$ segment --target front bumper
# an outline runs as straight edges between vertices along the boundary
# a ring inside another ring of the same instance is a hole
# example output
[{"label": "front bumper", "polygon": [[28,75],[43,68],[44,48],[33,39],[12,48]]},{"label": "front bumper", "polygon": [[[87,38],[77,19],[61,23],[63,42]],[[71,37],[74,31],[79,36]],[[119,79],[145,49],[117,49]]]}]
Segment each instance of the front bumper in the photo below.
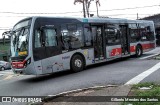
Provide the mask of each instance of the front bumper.
[{"label": "front bumper", "polygon": [[25,69],[18,69],[12,68],[12,71],[16,74],[21,74],[25,75],[26,73],[25,74]]}]

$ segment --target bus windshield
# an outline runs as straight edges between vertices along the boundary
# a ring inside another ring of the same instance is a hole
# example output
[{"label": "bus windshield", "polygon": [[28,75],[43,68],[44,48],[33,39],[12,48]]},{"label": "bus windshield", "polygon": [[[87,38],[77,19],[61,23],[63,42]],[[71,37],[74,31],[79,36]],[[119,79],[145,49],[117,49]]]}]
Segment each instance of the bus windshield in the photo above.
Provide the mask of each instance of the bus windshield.
[{"label": "bus windshield", "polygon": [[27,20],[20,22],[14,26],[14,27],[11,34],[11,57],[26,56],[28,53],[28,44],[29,32],[30,28],[31,20]]}]

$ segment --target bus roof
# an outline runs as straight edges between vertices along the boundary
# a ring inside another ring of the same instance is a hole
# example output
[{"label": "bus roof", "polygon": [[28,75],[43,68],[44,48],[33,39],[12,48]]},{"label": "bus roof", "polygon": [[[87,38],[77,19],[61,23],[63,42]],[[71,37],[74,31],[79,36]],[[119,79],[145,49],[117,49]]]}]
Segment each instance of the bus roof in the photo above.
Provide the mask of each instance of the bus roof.
[{"label": "bus roof", "polygon": [[[34,17],[29,17],[22,20],[20,21],[26,20],[32,18],[36,19],[37,18],[51,18],[49,19],[53,18],[66,19],[76,19],[80,21],[80,22],[87,23],[119,23],[123,24],[128,23],[147,23],[145,22],[149,23],[153,23],[153,21],[143,20],[132,20],[120,18],[104,18],[98,17],[84,18],[78,18],[74,17],[76,18],[72,17],[54,17],[40,16],[32,16]],[[19,20],[18,24],[20,22]]]}]

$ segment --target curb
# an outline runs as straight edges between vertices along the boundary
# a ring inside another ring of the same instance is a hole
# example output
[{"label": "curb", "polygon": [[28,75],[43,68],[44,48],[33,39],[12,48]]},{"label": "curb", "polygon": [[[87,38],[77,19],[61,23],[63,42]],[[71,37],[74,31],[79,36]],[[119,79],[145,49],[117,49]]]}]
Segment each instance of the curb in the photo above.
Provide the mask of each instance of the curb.
[{"label": "curb", "polygon": [[59,93],[55,95],[48,95],[48,97],[54,97],[61,96],[72,93],[79,92],[91,89],[103,88],[110,87],[117,87],[119,85],[109,85],[105,86],[94,86],[86,88],[82,88],[69,91]]},{"label": "curb", "polygon": [[[86,88],[82,88],[69,91],[63,92],[53,95],[49,95],[43,99],[44,102],[48,101],[52,100],[61,96],[62,96],[73,93],[80,92],[91,89],[103,88],[112,87],[118,87],[118,85],[107,85],[105,86],[94,86]],[[42,104],[43,102],[41,103],[30,103],[26,105],[44,105]]]}]

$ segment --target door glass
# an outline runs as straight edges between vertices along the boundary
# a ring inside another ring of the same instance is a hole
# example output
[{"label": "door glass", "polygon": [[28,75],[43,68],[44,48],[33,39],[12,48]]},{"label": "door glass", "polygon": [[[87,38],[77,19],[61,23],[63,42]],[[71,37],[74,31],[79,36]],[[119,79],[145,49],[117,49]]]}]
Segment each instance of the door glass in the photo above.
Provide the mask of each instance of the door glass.
[{"label": "door glass", "polygon": [[94,53],[96,60],[103,59],[104,58],[103,51],[103,46],[102,33],[102,27],[92,27],[92,33],[94,44]]},{"label": "door glass", "polygon": [[98,27],[97,30],[97,43],[98,47],[97,45],[98,49],[97,47],[99,55],[100,59],[101,59],[102,56],[103,58],[103,46],[102,33],[102,27]]},{"label": "door glass", "polygon": [[40,35],[40,31],[36,30],[35,33],[35,48],[37,48],[41,47],[41,40]]},{"label": "door glass", "polygon": [[128,54],[129,54],[129,45],[130,47],[129,42],[128,33],[127,35],[128,31],[128,26],[126,25],[120,25],[121,35],[122,39],[121,37],[122,42],[121,40],[122,44],[121,42],[122,48],[122,54],[125,54],[123,55]]},{"label": "door glass", "polygon": [[92,43],[92,39],[91,35],[92,37],[91,33],[92,35],[91,31],[91,27],[87,24],[85,24],[84,27],[84,34],[85,38],[83,39],[85,39],[84,44],[85,42],[85,46],[90,46],[94,43]]},{"label": "door glass", "polygon": [[92,33],[94,45],[95,45],[96,41],[96,30],[97,28],[96,27],[92,27]]},{"label": "door glass", "polygon": [[45,46],[57,46],[57,44],[56,35],[57,35],[55,30],[53,29],[45,29],[45,31],[44,31],[46,36],[45,41]]}]

